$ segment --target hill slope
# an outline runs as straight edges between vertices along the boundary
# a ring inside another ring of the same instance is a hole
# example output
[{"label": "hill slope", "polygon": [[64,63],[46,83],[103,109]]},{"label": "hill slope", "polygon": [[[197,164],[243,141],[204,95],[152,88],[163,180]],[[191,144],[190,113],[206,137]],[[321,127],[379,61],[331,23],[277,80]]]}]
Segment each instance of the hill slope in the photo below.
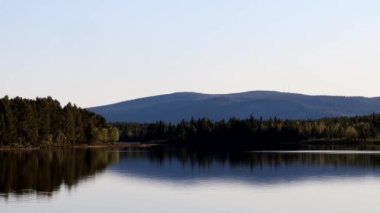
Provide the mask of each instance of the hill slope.
[{"label": "hill slope", "polygon": [[273,117],[291,119],[309,119],[325,117],[346,116],[370,114],[374,112],[380,113],[380,98],[351,97],[335,96],[311,96],[299,94],[267,91],[254,91],[250,92],[229,94],[218,94],[216,95],[184,92],[150,97],[132,100],[109,105],[90,108],[87,109],[103,116],[110,122],[122,121],[135,122],[152,122],[160,120],[171,122],[178,122],[183,119],[186,119],[206,117],[214,120],[227,119],[231,117],[246,118],[250,116],[268,118]]}]

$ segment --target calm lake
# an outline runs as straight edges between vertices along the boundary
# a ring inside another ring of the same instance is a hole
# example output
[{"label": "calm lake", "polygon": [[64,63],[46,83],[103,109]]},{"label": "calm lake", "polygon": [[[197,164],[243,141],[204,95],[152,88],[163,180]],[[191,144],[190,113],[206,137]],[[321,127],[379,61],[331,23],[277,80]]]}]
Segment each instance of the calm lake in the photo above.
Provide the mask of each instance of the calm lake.
[{"label": "calm lake", "polygon": [[152,149],[100,149],[78,149],[0,152],[0,212],[65,212],[180,212],[317,212],[354,212],[380,212],[380,152],[334,151],[257,152],[221,153],[200,153],[196,151]]}]

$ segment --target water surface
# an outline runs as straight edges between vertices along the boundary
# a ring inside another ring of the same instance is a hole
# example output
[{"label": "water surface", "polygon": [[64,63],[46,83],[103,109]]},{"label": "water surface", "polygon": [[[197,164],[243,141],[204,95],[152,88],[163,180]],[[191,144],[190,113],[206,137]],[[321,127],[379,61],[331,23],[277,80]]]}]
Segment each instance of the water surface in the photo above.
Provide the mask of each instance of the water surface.
[{"label": "water surface", "polygon": [[94,149],[70,149],[62,150],[26,151],[0,152],[0,212],[110,212],[272,212],[380,212],[380,205],[377,201],[380,196],[380,152],[340,151],[322,151],[251,152],[221,153],[202,153],[193,151],[177,150],[126,149],[122,150]]}]

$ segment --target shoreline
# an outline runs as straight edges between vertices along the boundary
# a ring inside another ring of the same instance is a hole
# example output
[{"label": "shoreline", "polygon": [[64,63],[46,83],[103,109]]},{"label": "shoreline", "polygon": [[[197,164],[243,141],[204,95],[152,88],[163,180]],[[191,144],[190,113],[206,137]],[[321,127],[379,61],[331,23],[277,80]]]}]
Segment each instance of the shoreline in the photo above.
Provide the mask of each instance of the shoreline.
[{"label": "shoreline", "polygon": [[54,149],[82,149],[101,148],[112,149],[135,148],[147,148],[166,145],[169,147],[179,148],[179,147],[191,149],[196,149],[206,151],[224,151],[228,150],[233,151],[239,150],[244,151],[250,150],[259,151],[268,150],[266,151],[291,150],[365,150],[369,151],[376,150],[380,150],[380,141],[376,140],[359,141],[347,141],[335,140],[331,141],[321,140],[316,140],[312,141],[290,142],[275,144],[277,143],[258,143],[251,146],[244,147],[238,146],[224,146],[227,144],[219,144],[222,146],[214,146],[194,144],[188,144],[185,142],[182,144],[168,142],[164,144],[162,141],[140,142],[123,142],[90,144],[66,145],[59,145],[55,144],[38,146],[28,145],[20,145],[16,144],[5,146],[0,146],[0,151],[28,151]]},{"label": "shoreline", "polygon": [[160,145],[158,144],[150,143],[146,143],[132,142],[134,143],[128,142],[117,142],[119,143],[105,144],[90,144],[70,145],[54,145],[34,146],[0,146],[0,151],[19,151],[17,150],[26,151],[42,150],[47,149],[67,149],[65,148],[79,149],[84,148],[82,149],[93,148],[113,148],[117,149],[124,148],[128,148],[132,147],[139,148],[146,148]]}]

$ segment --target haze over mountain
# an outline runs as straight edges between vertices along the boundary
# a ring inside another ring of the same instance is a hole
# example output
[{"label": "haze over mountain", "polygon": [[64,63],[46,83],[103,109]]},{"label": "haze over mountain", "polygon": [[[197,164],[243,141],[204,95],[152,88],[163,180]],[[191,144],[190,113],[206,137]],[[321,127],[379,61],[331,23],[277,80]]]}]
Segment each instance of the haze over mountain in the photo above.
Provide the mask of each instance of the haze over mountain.
[{"label": "haze over mountain", "polygon": [[345,116],[364,115],[374,113],[380,113],[380,97],[373,98],[359,97],[329,96],[314,96],[299,94],[268,91],[253,91],[249,92],[228,94],[205,94],[188,92],[184,92],[155,96],[137,99],[108,105],[89,108],[89,110],[102,115],[110,122],[153,122],[161,120],[168,122],[178,122],[183,119],[200,118],[206,117],[215,120],[228,119],[232,117],[241,118],[248,118],[249,116],[260,117],[264,119],[272,118],[276,117],[286,119],[312,119],[326,117]]}]

